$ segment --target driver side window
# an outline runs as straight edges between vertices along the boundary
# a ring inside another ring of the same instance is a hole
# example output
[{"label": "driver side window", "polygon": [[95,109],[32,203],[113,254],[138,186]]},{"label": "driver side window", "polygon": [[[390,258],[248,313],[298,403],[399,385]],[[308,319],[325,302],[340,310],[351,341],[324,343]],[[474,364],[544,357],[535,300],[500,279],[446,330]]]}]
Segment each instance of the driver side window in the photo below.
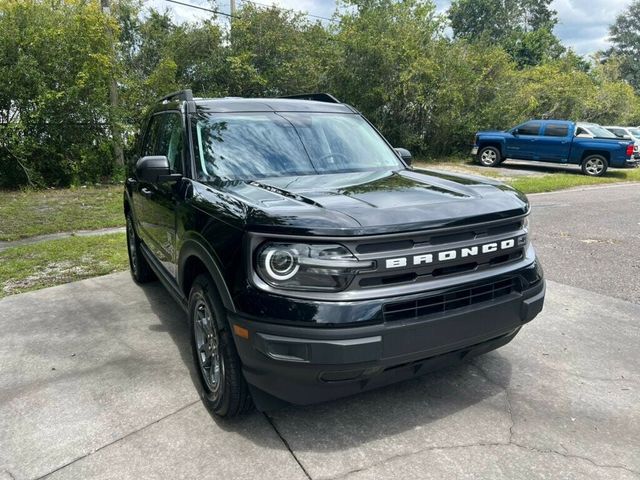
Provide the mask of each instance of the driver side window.
[{"label": "driver side window", "polygon": [[177,112],[167,112],[154,115],[151,119],[145,137],[142,149],[142,156],[159,155],[166,155],[173,173],[183,173],[183,149],[184,141],[181,114]]},{"label": "driver side window", "polygon": [[516,131],[518,135],[535,135],[533,136],[539,135],[541,124],[540,122],[528,122],[519,126]]}]

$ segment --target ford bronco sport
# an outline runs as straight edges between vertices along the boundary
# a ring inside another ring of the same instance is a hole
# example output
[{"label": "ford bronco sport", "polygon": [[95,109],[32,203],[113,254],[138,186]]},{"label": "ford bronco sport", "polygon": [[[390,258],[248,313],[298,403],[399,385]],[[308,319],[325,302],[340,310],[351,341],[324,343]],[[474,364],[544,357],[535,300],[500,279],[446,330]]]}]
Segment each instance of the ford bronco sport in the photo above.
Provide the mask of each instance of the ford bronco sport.
[{"label": "ford bronco sport", "polygon": [[217,416],[236,416],[254,403],[263,409],[278,402],[308,404],[350,395],[421,374],[506,345],[542,309],[545,292],[543,273],[528,237],[529,204],[524,194],[492,180],[411,168],[409,151],[393,148],[359,112],[325,93],[283,98],[194,98],[189,90],[166,96],[152,111],[141,133],[137,156],[128,168],[124,197],[130,267],[135,281],[142,283],[157,277],[188,314],[194,362],[204,403]]}]

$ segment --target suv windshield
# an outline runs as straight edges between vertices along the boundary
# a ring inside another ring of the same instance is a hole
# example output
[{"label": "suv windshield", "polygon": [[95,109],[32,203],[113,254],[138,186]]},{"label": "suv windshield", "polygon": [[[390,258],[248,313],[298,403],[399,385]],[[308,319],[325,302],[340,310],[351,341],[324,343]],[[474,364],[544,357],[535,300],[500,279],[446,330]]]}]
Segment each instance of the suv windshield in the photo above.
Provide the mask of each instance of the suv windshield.
[{"label": "suv windshield", "polygon": [[196,142],[198,171],[202,180],[217,178],[228,180],[245,180],[275,176],[349,172],[382,169],[398,169],[404,167],[393,151],[380,136],[360,115],[335,113],[289,113],[262,112],[258,113],[199,114],[194,117],[193,125]]}]

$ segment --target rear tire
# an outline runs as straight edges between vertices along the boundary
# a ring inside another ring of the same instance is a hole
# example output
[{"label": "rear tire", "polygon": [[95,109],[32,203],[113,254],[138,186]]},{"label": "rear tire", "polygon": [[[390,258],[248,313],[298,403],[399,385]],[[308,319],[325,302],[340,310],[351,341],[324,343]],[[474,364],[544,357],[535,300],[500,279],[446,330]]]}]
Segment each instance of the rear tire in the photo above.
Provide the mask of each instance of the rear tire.
[{"label": "rear tire", "polygon": [[590,155],[583,160],[581,168],[583,174],[594,177],[598,177],[603,176],[606,172],[608,168],[608,162],[606,158],[601,155]]},{"label": "rear tire", "polygon": [[143,254],[140,248],[140,240],[136,232],[132,217],[130,213],[126,213],[126,233],[130,271],[133,278],[137,283],[142,284],[147,283],[155,279],[155,276],[149,264]]},{"label": "rear tire", "polygon": [[495,147],[489,146],[481,148],[478,154],[477,160],[480,165],[487,167],[496,167],[502,162],[502,158],[500,150]]},{"label": "rear tire", "polygon": [[221,417],[235,417],[249,410],[253,406],[248,386],[242,372],[242,367],[226,317],[224,308],[219,298],[215,284],[208,275],[202,274],[195,278],[189,296],[188,309],[193,360],[200,380],[199,393],[206,408],[212,413]]}]

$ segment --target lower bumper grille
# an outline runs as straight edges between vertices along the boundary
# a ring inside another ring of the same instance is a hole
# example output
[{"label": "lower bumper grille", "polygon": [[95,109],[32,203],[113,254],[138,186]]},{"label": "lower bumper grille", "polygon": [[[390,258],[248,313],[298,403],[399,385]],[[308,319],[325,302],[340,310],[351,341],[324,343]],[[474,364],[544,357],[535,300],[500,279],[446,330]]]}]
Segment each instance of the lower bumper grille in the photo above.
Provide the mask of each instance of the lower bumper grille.
[{"label": "lower bumper grille", "polygon": [[521,290],[519,280],[511,278],[458,289],[444,294],[429,296],[409,301],[389,303],[384,306],[383,311],[384,321],[408,320],[435,314],[449,312],[453,310],[497,299]]}]

